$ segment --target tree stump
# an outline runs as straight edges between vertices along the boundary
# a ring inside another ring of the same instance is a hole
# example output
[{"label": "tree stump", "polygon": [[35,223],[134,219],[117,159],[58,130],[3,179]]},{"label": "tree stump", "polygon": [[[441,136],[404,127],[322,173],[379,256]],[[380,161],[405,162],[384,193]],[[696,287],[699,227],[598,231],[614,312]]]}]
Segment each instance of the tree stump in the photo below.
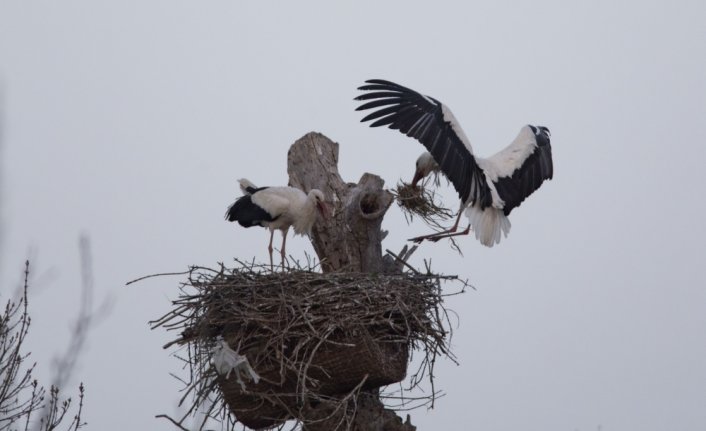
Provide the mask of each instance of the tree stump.
[{"label": "tree stump", "polygon": [[288,170],[290,186],[299,188],[307,192],[312,189],[318,189],[323,192],[332,211],[332,217],[326,220],[319,220],[314,226],[311,240],[324,272],[335,271],[362,272],[381,272],[386,268],[383,262],[381,243],[383,236],[381,225],[384,216],[394,199],[391,193],[383,189],[384,181],[378,176],[366,172],[357,183],[345,183],[338,172],[338,144],[319,133],[312,132],[297,140],[291,147],[288,154]]},{"label": "tree stump", "polygon": [[[320,133],[310,132],[295,142],[288,152],[288,164],[289,184],[306,192],[316,188],[323,192],[331,209],[332,216],[326,220],[319,220],[313,227],[311,240],[324,272],[338,271],[378,273],[396,269],[383,259],[381,241],[385,237],[380,227],[384,216],[394,199],[391,193],[383,189],[384,181],[378,176],[366,172],[357,183],[345,183],[338,171],[339,145]],[[353,402],[358,408],[353,422],[352,429],[358,431],[413,431],[417,428],[410,424],[409,415],[405,422],[391,410],[385,409],[376,390],[361,393]],[[323,403],[310,408],[312,418],[328,416],[327,405]],[[325,422],[306,427],[307,431],[329,430],[331,423]]]}]

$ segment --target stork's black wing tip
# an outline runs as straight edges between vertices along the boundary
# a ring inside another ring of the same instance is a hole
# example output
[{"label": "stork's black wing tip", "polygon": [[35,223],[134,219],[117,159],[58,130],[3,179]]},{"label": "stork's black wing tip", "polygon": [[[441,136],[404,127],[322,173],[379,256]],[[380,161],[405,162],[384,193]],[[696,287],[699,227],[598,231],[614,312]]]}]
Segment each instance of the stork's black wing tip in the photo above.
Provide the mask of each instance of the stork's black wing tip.
[{"label": "stork's black wing tip", "polygon": [[359,87],[358,86],[358,90],[364,90],[362,91],[373,89],[377,89],[381,86],[397,88],[404,88],[400,86],[400,85],[390,81],[382,79],[369,79],[364,81],[366,85],[363,85]]},{"label": "stork's black wing tip", "polygon": [[379,84],[381,80],[375,79],[369,79],[364,81],[365,85],[362,85],[357,88],[359,90],[365,91],[370,85],[371,84]]}]

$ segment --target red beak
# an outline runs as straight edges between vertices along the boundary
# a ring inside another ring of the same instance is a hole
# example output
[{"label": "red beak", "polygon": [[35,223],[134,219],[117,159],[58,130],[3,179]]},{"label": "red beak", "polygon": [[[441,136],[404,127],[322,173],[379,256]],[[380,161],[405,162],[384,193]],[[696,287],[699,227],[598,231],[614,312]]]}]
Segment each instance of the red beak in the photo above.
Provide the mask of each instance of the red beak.
[{"label": "red beak", "polygon": [[318,202],[317,205],[319,212],[324,219],[330,217],[330,211],[327,205],[323,202]]},{"label": "red beak", "polygon": [[423,177],[422,173],[418,170],[416,170],[413,178],[411,183],[413,187],[416,187],[418,182],[423,178]]}]

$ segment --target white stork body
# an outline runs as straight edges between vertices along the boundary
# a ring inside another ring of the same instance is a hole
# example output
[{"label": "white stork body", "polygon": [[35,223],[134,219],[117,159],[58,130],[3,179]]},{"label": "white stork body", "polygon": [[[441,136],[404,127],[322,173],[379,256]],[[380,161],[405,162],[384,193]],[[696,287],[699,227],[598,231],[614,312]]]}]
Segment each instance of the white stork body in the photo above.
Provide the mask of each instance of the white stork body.
[{"label": "white stork body", "polygon": [[317,216],[317,208],[322,216],[327,216],[327,208],[324,202],[324,195],[320,190],[314,189],[307,194],[297,188],[289,187],[266,187],[258,188],[248,180],[242,178],[239,182],[244,195],[237,199],[228,209],[225,216],[228,221],[237,221],[242,227],[262,226],[270,229],[271,233],[268,251],[272,268],[272,242],[275,229],[282,231],[283,239],[280,251],[283,267],[285,260],[286,237],[290,226],[294,229],[295,234],[304,235],[310,235]]},{"label": "white stork body", "polygon": [[[370,91],[356,98],[356,100],[371,100],[356,110],[379,108],[360,121],[375,120],[370,127],[388,126],[416,139],[429,150],[418,159],[413,185],[430,173],[442,171],[451,182],[461,198],[461,210],[465,209],[470,224],[481,243],[489,247],[500,242],[502,234],[507,235],[511,226],[507,216],[541,185],[544,180],[553,178],[553,170],[549,131],[546,127],[524,126],[511,144],[491,157],[483,158],[474,156],[470,142],[448,107],[436,100],[394,83],[382,80],[369,80],[359,90]],[[426,239],[435,240],[454,235],[459,221],[458,217],[453,227],[446,231],[413,239],[419,241]],[[462,234],[467,234],[470,229],[466,229]]]}]

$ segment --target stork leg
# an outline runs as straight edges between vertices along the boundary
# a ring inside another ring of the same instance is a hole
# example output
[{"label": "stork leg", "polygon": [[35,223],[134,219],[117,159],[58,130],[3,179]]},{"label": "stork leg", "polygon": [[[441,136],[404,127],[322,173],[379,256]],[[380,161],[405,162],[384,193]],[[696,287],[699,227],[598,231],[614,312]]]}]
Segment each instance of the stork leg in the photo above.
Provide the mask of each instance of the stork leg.
[{"label": "stork leg", "polygon": [[440,233],[427,239],[430,241],[435,242],[441,239],[464,235],[468,235],[470,231],[471,227],[470,223],[465,230],[460,232]]},{"label": "stork leg", "polygon": [[273,242],[274,230],[271,230],[271,234],[269,243],[268,247],[269,257],[271,270],[273,273],[273,258],[272,254],[273,252],[273,248],[272,244]]},{"label": "stork leg", "polygon": [[284,229],[286,230],[282,230],[282,237],[283,235],[281,250],[280,249],[281,259],[281,264],[283,271],[285,267],[286,253],[285,249],[286,243],[286,239],[288,231],[288,229]]},{"label": "stork leg", "polygon": [[446,238],[452,236],[465,235],[469,233],[470,229],[470,224],[464,231],[456,233],[465,205],[461,203],[461,207],[459,210],[458,215],[453,226],[447,230],[427,235],[415,237],[408,240],[417,243],[424,241],[422,240],[438,241],[439,239]]}]

